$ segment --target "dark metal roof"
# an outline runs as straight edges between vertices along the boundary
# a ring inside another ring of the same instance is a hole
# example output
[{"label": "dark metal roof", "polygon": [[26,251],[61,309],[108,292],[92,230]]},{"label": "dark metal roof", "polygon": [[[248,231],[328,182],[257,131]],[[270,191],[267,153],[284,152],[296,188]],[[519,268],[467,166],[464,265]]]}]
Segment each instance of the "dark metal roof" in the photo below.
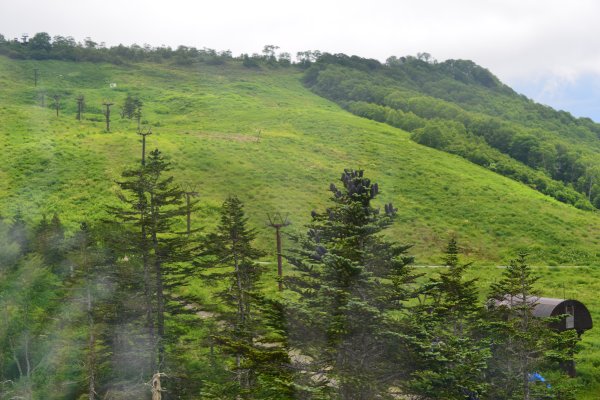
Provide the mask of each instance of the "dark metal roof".
[{"label": "dark metal roof", "polygon": [[[593,325],[591,315],[585,305],[577,300],[571,299],[562,299],[531,296],[527,296],[524,301],[522,297],[506,295],[503,300],[494,300],[492,304],[498,307],[504,306],[509,308],[513,306],[525,303],[533,305],[533,316],[541,318],[556,317],[567,314],[567,307],[573,308],[574,316],[574,326],[571,327],[579,332],[591,329]],[[559,330],[567,330],[566,321],[564,317],[561,321],[550,324]]]},{"label": "dark metal roof", "polygon": [[535,307],[533,311],[533,315],[537,317],[548,317],[552,316],[555,309],[567,300],[561,299],[539,297],[535,298],[531,298],[536,302]]}]

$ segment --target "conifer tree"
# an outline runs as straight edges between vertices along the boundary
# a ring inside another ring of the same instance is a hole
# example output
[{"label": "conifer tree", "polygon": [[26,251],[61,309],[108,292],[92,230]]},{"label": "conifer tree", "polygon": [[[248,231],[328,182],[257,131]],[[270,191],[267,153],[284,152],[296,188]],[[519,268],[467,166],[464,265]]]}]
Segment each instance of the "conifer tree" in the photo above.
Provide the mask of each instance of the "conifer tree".
[{"label": "conifer tree", "polygon": [[486,389],[484,377],[486,362],[489,357],[488,345],[483,335],[485,324],[482,307],[478,303],[478,293],[475,279],[467,280],[463,277],[470,264],[459,264],[457,242],[453,237],[448,244],[444,261],[447,268],[432,278],[421,288],[418,304],[410,309],[407,315],[408,336],[412,354],[410,368],[413,372],[406,388],[413,394],[434,399],[454,399],[477,398],[484,394]]},{"label": "conifer tree", "polygon": [[538,279],[526,262],[526,253],[522,252],[513,260],[503,273],[500,281],[491,286],[490,307],[492,354],[489,365],[490,397],[493,398],[529,400],[551,395],[555,389],[548,385],[533,382],[532,376],[550,366],[552,362],[572,357],[575,338],[572,332],[557,333],[548,325],[555,319],[534,317],[533,313],[539,298],[539,292],[535,286]]},{"label": "conifer tree", "polygon": [[187,234],[175,228],[179,220],[186,215],[187,209],[184,203],[184,193],[174,182],[174,177],[165,175],[170,169],[170,164],[163,157],[158,149],[151,152],[145,164],[123,172],[123,180],[118,183],[122,190],[119,197],[123,203],[123,207],[112,207],[111,211],[116,220],[125,226],[119,241],[122,245],[120,251],[128,260],[139,265],[137,273],[141,278],[145,312],[145,325],[149,347],[149,372],[155,373],[165,369],[166,338],[165,319],[167,298],[166,290],[175,285],[182,284],[189,276],[189,268],[184,262],[192,258]]},{"label": "conifer tree", "polygon": [[414,277],[407,265],[413,260],[405,254],[409,246],[394,245],[383,238],[380,232],[391,224],[396,211],[391,204],[386,204],[384,214],[370,204],[378,194],[378,185],[363,176],[363,171],[345,170],[341,178],[344,188],[338,189],[335,184],[330,184],[332,206],[322,213],[313,212],[307,235],[294,238],[298,245],[288,259],[296,271],[287,280],[288,287],[300,296],[299,301],[291,304],[290,341],[292,346],[300,349],[309,360],[304,367],[312,373],[305,384],[312,385],[319,384],[323,392],[331,391],[337,399],[371,399],[387,395],[388,389],[400,375],[393,363],[395,347],[389,337],[397,337],[387,311],[399,308],[410,292],[408,285]]},{"label": "conifer tree", "polygon": [[268,315],[267,310],[271,311],[272,317],[275,304],[264,298],[260,292],[260,279],[264,269],[256,261],[263,253],[253,247],[252,243],[256,235],[255,230],[247,227],[248,218],[244,214],[242,202],[235,196],[230,196],[223,204],[221,210],[221,219],[216,233],[209,235],[207,239],[208,245],[202,263],[219,271],[211,273],[209,280],[213,282],[224,282],[224,288],[218,292],[218,296],[226,307],[227,311],[220,316],[225,323],[224,328],[214,337],[225,353],[233,356],[233,371],[235,378],[230,385],[220,388],[219,395],[243,398],[254,398],[262,393],[271,392],[281,399],[288,398],[289,386],[286,377],[285,365],[289,360],[284,346],[270,346],[260,342],[266,335],[274,332],[267,329],[270,321],[275,321]]},{"label": "conifer tree", "polygon": [[128,94],[122,107],[121,113],[121,117],[131,119],[137,115],[135,114],[140,112],[143,104],[141,100],[133,97],[129,94]]},{"label": "conifer tree", "polygon": [[9,229],[8,233],[10,238],[19,246],[21,254],[27,253],[30,249],[31,244],[28,230],[21,211],[19,209],[13,218],[12,223]]},{"label": "conifer tree", "polygon": [[92,231],[88,224],[84,222],[74,236],[72,240],[72,249],[68,256],[69,261],[74,265],[73,277],[77,283],[74,288],[82,287],[82,294],[85,312],[87,335],[85,350],[86,358],[84,363],[87,381],[87,400],[94,400],[98,398],[100,368],[105,358],[99,352],[102,347],[100,341],[101,331],[98,305],[103,300],[100,295],[101,291],[106,288],[106,282],[102,282],[106,276],[104,271],[107,258],[105,252],[99,247]]}]

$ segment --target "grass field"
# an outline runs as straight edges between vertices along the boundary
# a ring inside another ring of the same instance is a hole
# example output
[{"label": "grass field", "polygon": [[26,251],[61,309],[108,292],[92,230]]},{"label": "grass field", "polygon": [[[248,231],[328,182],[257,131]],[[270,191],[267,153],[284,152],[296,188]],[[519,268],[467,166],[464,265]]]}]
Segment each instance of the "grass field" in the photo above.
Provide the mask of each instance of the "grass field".
[{"label": "grass field", "polygon": [[[42,215],[57,212],[71,229],[83,220],[99,220],[107,205],[116,202],[114,181],[125,166],[139,162],[141,147],[135,121],[119,118],[120,107],[128,92],[144,101],[144,120],[154,131],[148,139],[149,148],[159,147],[173,162],[173,173],[179,182],[197,185],[202,206],[193,223],[209,231],[214,224],[218,206],[228,194],[236,194],[244,201],[253,226],[259,229],[258,245],[273,254],[272,231],[265,226],[267,212],[289,213],[293,225],[288,230],[301,231],[312,210],[326,207],[329,183],[338,180],[343,168],[361,168],[381,186],[380,202],[392,202],[398,209],[398,221],[388,234],[396,241],[415,244],[411,251],[419,265],[439,264],[443,247],[450,236],[456,234],[468,260],[475,261],[474,274],[481,278],[482,293],[502,270],[494,266],[504,264],[521,249],[529,250],[532,264],[549,266],[539,267],[544,295],[575,297],[588,305],[594,318],[600,318],[600,301],[596,298],[600,285],[600,214],[575,209],[457,157],[410,142],[407,132],[349,114],[336,105],[306,90],[299,81],[300,73],[294,69],[247,69],[237,64],[188,68],[149,64],[122,66],[83,63],[18,61],[0,58],[0,142],[2,148],[0,176],[0,213],[7,218],[20,209],[29,221],[36,222]],[[579,357],[580,382],[587,388],[581,399],[599,399],[600,387],[600,332],[596,329],[584,336]],[[111,133],[104,132],[103,100],[114,101]],[[76,96],[85,95],[86,113],[82,122],[75,120]],[[58,118],[52,108],[54,94],[61,94],[61,110]],[[41,77],[39,87],[33,87],[33,68],[39,68]],[[40,107],[40,94],[45,93],[46,107]]]},{"label": "grass field", "polygon": [[[155,132],[148,140],[150,149],[157,146],[174,162],[173,173],[179,181],[198,184],[203,207],[195,222],[210,226],[216,208],[229,193],[237,193],[245,202],[253,224],[262,229],[267,212],[279,211],[290,214],[294,229],[301,229],[311,210],[327,203],[329,182],[336,181],[344,168],[362,168],[382,187],[381,201],[391,201],[399,210],[398,222],[390,233],[400,241],[414,243],[418,263],[435,263],[450,233],[458,235],[469,257],[491,263],[503,263],[520,248],[528,248],[535,262],[547,264],[591,265],[600,259],[600,216],[596,213],[579,211],[454,156],[412,143],[404,131],[356,117],[304,89],[294,69],[249,70],[237,65],[188,69],[143,64],[129,67],[81,63],[16,61],[0,58],[0,129],[3,151],[0,178],[0,211],[9,217],[19,208],[33,221],[45,213],[59,212],[72,227],[83,219],[95,220],[101,216],[105,205],[115,201],[113,182],[126,165],[139,161],[141,148],[134,121],[119,118],[119,109],[127,93],[138,96],[145,102],[143,118]],[[114,102],[111,133],[105,133],[101,104],[106,98]],[[75,120],[76,96],[84,94],[88,112],[81,123]],[[55,117],[51,95],[62,94],[60,117]],[[41,81],[37,88],[33,87],[32,68],[41,68]],[[41,92],[46,92],[46,108],[38,107]],[[261,229],[261,245],[272,232]]]}]

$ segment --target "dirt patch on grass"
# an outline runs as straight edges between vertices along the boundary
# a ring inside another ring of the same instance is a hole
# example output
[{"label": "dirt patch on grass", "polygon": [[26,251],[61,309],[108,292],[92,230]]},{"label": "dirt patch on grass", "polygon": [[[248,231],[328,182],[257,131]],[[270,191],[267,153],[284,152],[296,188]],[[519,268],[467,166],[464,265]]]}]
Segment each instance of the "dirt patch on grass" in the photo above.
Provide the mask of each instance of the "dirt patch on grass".
[{"label": "dirt patch on grass", "polygon": [[235,133],[215,132],[211,132],[201,131],[199,132],[186,132],[186,134],[190,134],[199,137],[208,138],[216,140],[220,140],[238,142],[258,142],[258,134],[249,134]]}]

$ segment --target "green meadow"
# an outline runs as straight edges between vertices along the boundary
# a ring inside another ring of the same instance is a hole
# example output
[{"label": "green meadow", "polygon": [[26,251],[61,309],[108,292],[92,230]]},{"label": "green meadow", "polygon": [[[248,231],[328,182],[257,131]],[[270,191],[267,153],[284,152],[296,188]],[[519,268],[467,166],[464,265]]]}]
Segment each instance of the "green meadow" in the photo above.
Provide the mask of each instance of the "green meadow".
[{"label": "green meadow", "polygon": [[[459,158],[409,141],[406,131],[354,116],[305,89],[300,82],[301,73],[292,68],[248,69],[238,64],[184,68],[154,64],[137,64],[130,66],[86,63],[15,61],[0,57],[0,139],[4,149],[0,185],[0,211],[8,217],[20,209],[28,220],[37,221],[42,215],[58,212],[69,226],[74,227],[81,221],[102,219],[106,205],[116,202],[114,182],[125,167],[141,160],[141,142],[135,121],[119,117],[120,108],[127,94],[139,97],[144,103],[142,123],[154,132],[148,139],[148,149],[159,148],[173,163],[172,173],[180,183],[198,185],[202,210],[193,220],[200,226],[210,226],[219,203],[231,192],[242,197],[254,225],[261,229],[260,244],[268,249],[271,232],[264,229],[267,212],[289,213],[293,230],[301,230],[312,209],[321,208],[327,203],[329,183],[337,181],[344,168],[361,168],[381,186],[383,202],[392,202],[398,209],[398,221],[389,234],[400,242],[415,244],[413,251],[418,263],[435,263],[450,234],[458,235],[468,258],[494,264],[508,261],[518,250],[527,248],[536,264],[591,265],[600,261],[600,215],[573,208]],[[105,132],[102,102],[113,101],[110,133]],[[82,122],[75,120],[76,96],[85,95],[86,110]],[[61,110],[56,118],[52,96],[60,95]],[[39,68],[41,77],[38,87],[33,86],[33,68]],[[40,107],[41,95],[45,93],[45,107]]]}]

